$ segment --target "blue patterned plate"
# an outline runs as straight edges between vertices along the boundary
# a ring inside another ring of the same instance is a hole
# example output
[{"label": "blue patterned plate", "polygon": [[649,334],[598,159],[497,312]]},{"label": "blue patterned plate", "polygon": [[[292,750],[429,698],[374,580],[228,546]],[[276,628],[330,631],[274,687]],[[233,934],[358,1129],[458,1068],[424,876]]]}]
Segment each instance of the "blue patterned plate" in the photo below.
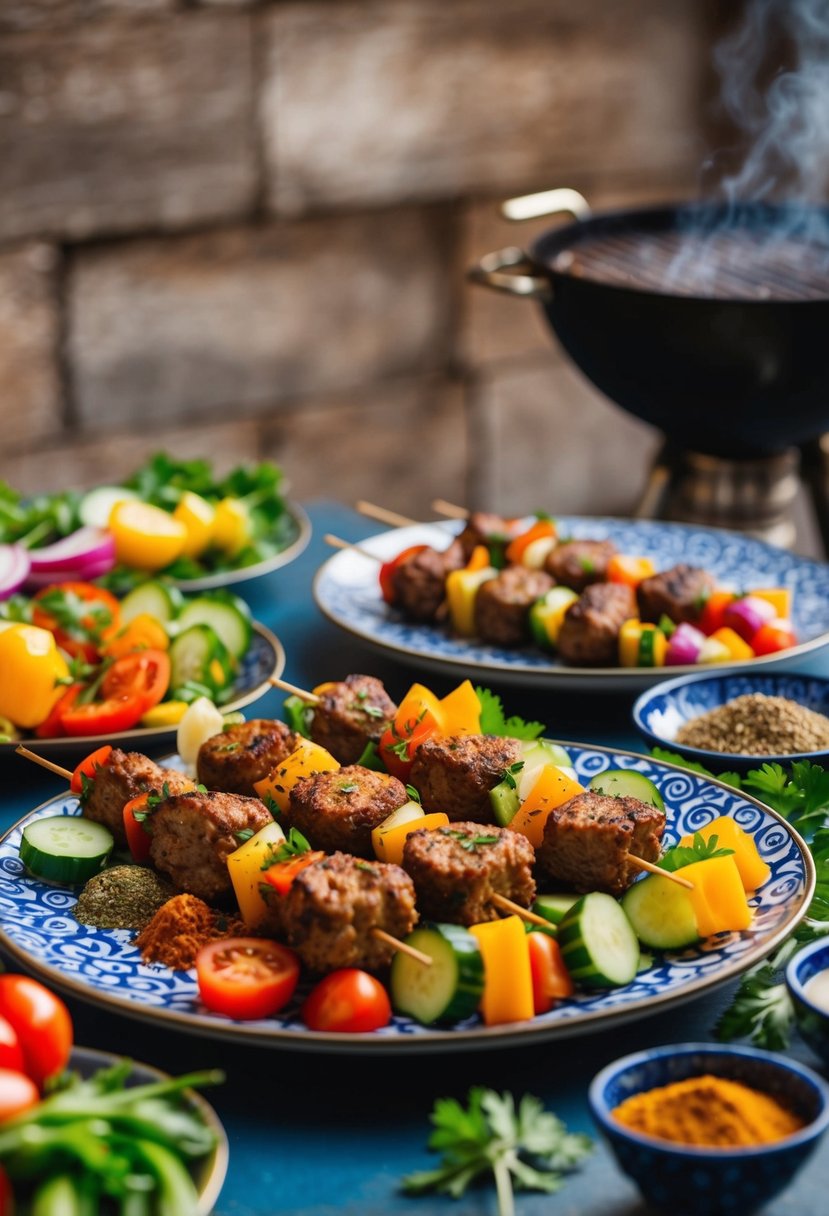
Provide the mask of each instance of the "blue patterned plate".
[{"label": "blue patterned plate", "polygon": [[626,987],[580,995],[527,1022],[487,1028],[476,1017],[451,1028],[429,1029],[400,1016],[380,1032],[352,1035],[309,1031],[298,1018],[304,988],[281,1015],[265,1021],[237,1022],[208,1012],[199,1004],[194,972],[143,965],[128,931],[100,930],[79,925],[71,914],[77,895],[33,880],[24,873],[18,856],[22,829],[34,819],[54,814],[78,815],[78,800],[66,796],[52,800],[27,815],[0,840],[0,942],[19,965],[55,987],[114,1011],[210,1037],[296,1049],[381,1053],[470,1049],[523,1044],[533,1040],[569,1036],[604,1027],[607,1022],[631,1020],[684,1001],[737,975],[766,955],[792,931],[805,914],[815,885],[814,866],[803,841],[776,813],[727,786],[633,753],[565,742],[582,783],[608,768],[627,768],[646,774],[660,789],[669,813],[666,844],[722,815],[731,814],[752,835],[771,872],[771,878],[753,898],[754,920],[749,931],[720,935],[692,948],[663,955]]},{"label": "blue patterned plate", "polygon": [[[281,675],[285,667],[285,654],[281,642],[267,627],[254,620],[251,644],[241,661],[231,700],[221,707],[224,712],[237,711],[259,699],[271,690],[270,679]],[[175,746],[177,727],[136,727],[129,730],[105,735],[81,736],[45,739],[26,737],[7,743],[0,743],[0,757],[13,752],[19,743],[32,744],[38,752],[64,756],[68,758],[85,756],[97,747],[109,743],[127,750],[134,749],[142,750],[151,745],[154,750]]]},{"label": "blue patterned plate", "polygon": [[[665,668],[574,668],[535,648],[509,650],[451,636],[447,629],[409,622],[383,602],[380,594],[377,562],[353,549],[333,555],[317,572],[313,591],[318,607],[335,624],[386,653],[403,657],[408,662],[444,671],[461,670],[465,676],[508,679],[510,683],[594,691],[624,691],[645,688],[664,678]],[[790,587],[793,593],[793,623],[800,645],[780,653],[748,661],[752,669],[793,659],[829,643],[829,567],[736,533],[667,523],[567,516],[557,518],[561,533],[576,538],[611,539],[622,553],[650,557],[660,571],[683,561],[709,570],[720,584],[740,590],[775,586]],[[446,521],[390,530],[359,543],[361,548],[386,560],[413,544],[430,544],[443,549],[461,525]],[[700,670],[690,666],[669,669],[678,675]],[[746,667],[745,663],[718,665],[718,670]]]},{"label": "blue patterned plate", "polygon": [[704,713],[714,710],[737,697],[753,693],[790,699],[818,713],[829,716],[829,680],[793,674],[747,672],[743,674],[707,674],[667,680],[639,696],[633,708],[634,723],[642,736],[653,746],[659,746],[719,771],[745,772],[767,762],[786,764],[805,759],[825,764],[829,758],[829,749],[806,753],[749,755],[740,752],[724,753],[678,743],[675,737],[681,725]]}]

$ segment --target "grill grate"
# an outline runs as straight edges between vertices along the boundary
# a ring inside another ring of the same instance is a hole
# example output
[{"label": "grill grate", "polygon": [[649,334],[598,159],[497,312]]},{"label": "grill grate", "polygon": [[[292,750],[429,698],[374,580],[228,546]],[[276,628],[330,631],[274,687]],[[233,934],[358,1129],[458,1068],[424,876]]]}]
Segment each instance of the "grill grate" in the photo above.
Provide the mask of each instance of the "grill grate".
[{"label": "grill grate", "polygon": [[772,237],[768,230],[753,231],[726,231],[708,234],[635,231],[588,235],[556,255],[551,264],[556,272],[612,285],[678,295],[713,298],[800,301],[829,298],[829,246],[788,237]]}]

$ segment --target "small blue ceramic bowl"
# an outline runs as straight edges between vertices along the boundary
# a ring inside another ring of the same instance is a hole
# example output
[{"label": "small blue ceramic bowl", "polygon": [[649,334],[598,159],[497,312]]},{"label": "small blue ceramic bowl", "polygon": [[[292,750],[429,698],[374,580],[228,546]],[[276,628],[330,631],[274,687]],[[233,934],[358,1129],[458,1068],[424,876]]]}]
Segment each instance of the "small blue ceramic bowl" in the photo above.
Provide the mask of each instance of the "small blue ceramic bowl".
[{"label": "small blue ceramic bowl", "polygon": [[[623,1171],[637,1184],[647,1202],[659,1210],[670,1210],[673,1216],[748,1216],[785,1188],[814,1149],[829,1124],[829,1087],[816,1073],[792,1060],[756,1049],[701,1043],[691,1043],[662,1047],[623,1057],[603,1069],[593,1080],[588,1096],[592,1113]],[[806,1120],[804,1129],[776,1143],[749,1148],[728,1149],[686,1146],[632,1132],[612,1117],[612,1110],[631,1095],[702,1074],[732,1079],[769,1094]]]},{"label": "small blue ceramic bowl", "polygon": [[742,695],[756,693],[787,698],[829,718],[829,679],[813,678],[791,674],[756,674],[744,672],[684,676],[662,682],[643,693],[634,704],[633,718],[638,731],[650,745],[665,748],[712,769],[742,773],[771,761],[788,764],[795,760],[808,759],[817,763],[829,762],[829,749],[809,753],[753,755],[717,752],[677,743],[675,736],[681,725]]},{"label": "small blue ceramic bowl", "polygon": [[790,961],[786,969],[785,979],[793,1002],[798,1029],[804,1038],[825,1063],[829,1066],[829,1013],[826,1008],[821,1008],[805,990],[808,981],[820,972],[829,971],[829,941],[823,939],[812,943],[797,953]]}]

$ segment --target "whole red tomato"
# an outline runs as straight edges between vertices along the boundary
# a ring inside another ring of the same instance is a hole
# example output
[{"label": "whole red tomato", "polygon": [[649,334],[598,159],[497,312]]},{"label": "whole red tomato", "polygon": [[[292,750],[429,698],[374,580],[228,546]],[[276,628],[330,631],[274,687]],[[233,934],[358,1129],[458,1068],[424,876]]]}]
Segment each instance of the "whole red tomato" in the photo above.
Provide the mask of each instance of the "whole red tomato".
[{"label": "whole red tomato", "polygon": [[16,1034],[22,1051],[25,1072],[41,1089],[46,1079],[63,1071],[68,1062],[73,1040],[73,1029],[70,1014],[64,1003],[38,981],[19,975],[0,975],[0,1017],[5,1018]]},{"label": "whole red tomato", "polygon": [[0,1016],[0,1068],[21,1072],[25,1069],[23,1053],[17,1033],[6,1018]]},{"label": "whole red tomato", "polygon": [[37,1104],[40,1100],[40,1094],[36,1085],[28,1076],[23,1073],[0,1067],[0,1124]]},{"label": "whole red tomato", "polygon": [[388,1024],[391,1017],[391,1008],[388,995],[382,984],[367,972],[352,967],[332,972],[313,988],[302,1007],[302,1019],[311,1030],[334,1032],[366,1032],[378,1029]]},{"label": "whole red tomato", "polygon": [[273,941],[255,938],[230,938],[215,941],[202,948],[195,960],[200,997],[207,1008],[235,1019],[259,1019],[272,1016],[290,1000],[299,978],[299,960],[291,950]]}]

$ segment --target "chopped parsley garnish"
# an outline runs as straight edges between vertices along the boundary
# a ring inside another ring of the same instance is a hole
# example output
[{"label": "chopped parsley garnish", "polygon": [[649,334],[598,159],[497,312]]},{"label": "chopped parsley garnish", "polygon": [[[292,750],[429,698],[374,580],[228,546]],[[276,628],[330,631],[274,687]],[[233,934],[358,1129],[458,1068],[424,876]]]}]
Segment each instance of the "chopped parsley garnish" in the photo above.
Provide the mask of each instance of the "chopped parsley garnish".
[{"label": "chopped parsley garnish", "polygon": [[499,843],[500,836],[494,835],[478,834],[471,836],[461,831],[448,828],[440,828],[439,830],[443,835],[451,837],[457,840],[462,848],[469,852],[474,852],[480,847]]},{"label": "chopped parsley garnish", "polygon": [[661,868],[669,872],[673,872],[680,868],[693,863],[734,854],[734,849],[718,847],[718,836],[714,834],[707,841],[698,831],[694,835],[692,845],[688,846],[678,845],[668,850],[656,864]]},{"label": "chopped parsley garnish", "polygon": [[416,802],[419,804],[421,801],[421,797],[419,791],[414,786],[407,784],[405,787],[407,793],[410,801]]},{"label": "chopped parsley garnish", "polygon": [[481,706],[480,727],[482,734],[526,740],[534,740],[543,734],[545,730],[544,724],[534,721],[528,722],[517,716],[506,717],[501,699],[498,695],[487,689],[476,685],[475,691]]},{"label": "chopped parsley garnish", "polygon": [[241,845],[252,838],[255,833],[253,828],[248,827],[235,832],[234,833],[235,838]]},{"label": "chopped parsley garnish", "polygon": [[272,866],[292,859],[310,851],[310,843],[296,828],[291,827],[285,841],[275,847],[271,845],[269,849],[270,854],[263,862],[260,868],[263,872]]},{"label": "chopped parsley garnish", "polygon": [[510,765],[504,772],[502,779],[507,786],[513,790],[517,788],[517,777],[521,772],[525,766],[525,762],[522,760]]}]

